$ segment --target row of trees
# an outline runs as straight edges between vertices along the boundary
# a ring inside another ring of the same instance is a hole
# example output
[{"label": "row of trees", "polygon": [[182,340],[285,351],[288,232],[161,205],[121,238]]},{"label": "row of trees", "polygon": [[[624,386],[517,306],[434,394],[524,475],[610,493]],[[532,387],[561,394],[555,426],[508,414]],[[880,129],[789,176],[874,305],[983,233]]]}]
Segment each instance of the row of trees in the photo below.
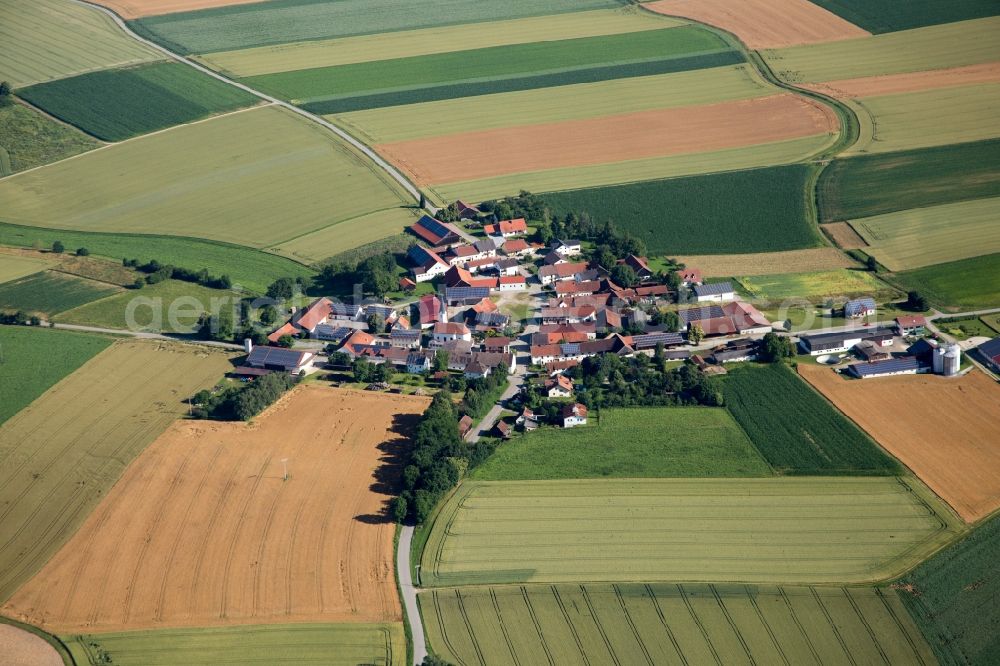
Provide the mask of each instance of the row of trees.
[{"label": "row of trees", "polygon": [[297,383],[297,378],[286,373],[275,372],[258,378],[252,382],[241,386],[232,387],[216,394],[206,390],[201,391],[191,399],[196,406],[192,411],[194,418],[248,421],[272,404]]},{"label": "row of trees", "polygon": [[143,284],[153,285],[168,279],[174,279],[198,284],[213,289],[228,289],[232,287],[232,281],[228,275],[212,276],[206,268],[195,270],[161,263],[155,259],[142,263],[137,259],[126,259],[122,261],[123,266],[133,268],[148,275],[144,278],[138,278],[135,284],[136,288],[141,288]]},{"label": "row of trees", "polygon": [[40,318],[33,315],[29,316],[26,312],[18,311],[14,313],[4,312],[0,312],[0,325],[40,326],[41,322]]}]

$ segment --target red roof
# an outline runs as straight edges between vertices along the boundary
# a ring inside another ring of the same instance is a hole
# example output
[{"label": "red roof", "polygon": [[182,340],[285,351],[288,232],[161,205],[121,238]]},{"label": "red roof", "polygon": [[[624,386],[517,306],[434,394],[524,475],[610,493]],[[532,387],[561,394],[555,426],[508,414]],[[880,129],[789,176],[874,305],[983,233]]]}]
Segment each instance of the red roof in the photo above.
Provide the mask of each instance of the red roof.
[{"label": "red roof", "polygon": [[433,332],[435,334],[458,335],[464,336],[470,333],[468,328],[464,323],[458,322],[439,322],[434,325]]},{"label": "red roof", "polygon": [[919,327],[926,326],[926,319],[922,316],[917,315],[915,316],[902,316],[896,318],[896,322],[900,327],[907,328]]},{"label": "red roof", "polygon": [[591,293],[598,292],[601,287],[600,281],[594,280],[590,281],[577,282],[573,281],[566,281],[558,282],[555,286],[556,295],[561,295],[581,293]]},{"label": "red roof", "polygon": [[416,287],[416,283],[412,280],[406,277],[404,277],[399,280],[399,287],[403,289],[411,289]]},{"label": "red roof", "polygon": [[679,272],[681,282],[692,283],[698,283],[702,282],[702,274],[699,268],[687,268]]},{"label": "red roof", "polygon": [[574,275],[587,269],[586,263],[579,262],[577,263],[566,263],[543,266],[539,271],[539,275],[544,276],[568,277]]},{"label": "red roof", "polygon": [[440,299],[435,294],[428,294],[420,298],[418,306],[421,323],[427,323],[437,321],[440,315],[442,306]]},{"label": "red roof", "polygon": [[468,281],[468,286],[473,287],[483,287],[491,289],[497,289],[498,282],[496,278],[475,278]]},{"label": "red roof", "polygon": [[310,332],[314,330],[316,326],[324,321],[328,318],[332,311],[333,303],[327,298],[323,297],[315,301],[307,307],[305,311],[299,319],[297,323],[299,327]]},{"label": "red roof", "polygon": [[519,275],[513,276],[502,276],[498,279],[500,284],[526,284],[526,278]]},{"label": "red roof", "polygon": [[503,245],[502,248],[505,253],[514,253],[531,249],[529,245],[524,239],[514,239],[506,241]]},{"label": "red roof", "polygon": [[510,345],[513,339],[508,337],[489,337],[484,340],[483,345],[485,349],[503,349]]},{"label": "red roof", "polygon": [[585,405],[578,403],[571,405],[566,405],[562,411],[562,415],[564,418],[568,418],[572,416],[577,416],[581,418],[586,418],[588,414],[588,411]]},{"label": "red roof", "polygon": [[300,332],[298,328],[289,322],[288,322],[268,336],[268,340],[273,343],[276,343],[282,337],[286,335],[295,335]]}]

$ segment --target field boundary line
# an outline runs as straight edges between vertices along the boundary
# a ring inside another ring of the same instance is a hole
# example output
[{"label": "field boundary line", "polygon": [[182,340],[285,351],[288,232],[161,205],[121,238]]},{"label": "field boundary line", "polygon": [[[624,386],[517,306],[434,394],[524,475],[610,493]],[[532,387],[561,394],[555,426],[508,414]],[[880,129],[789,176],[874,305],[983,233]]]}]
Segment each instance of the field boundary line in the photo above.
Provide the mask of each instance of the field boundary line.
[{"label": "field boundary line", "polygon": [[601,623],[586,587],[585,584],[579,584],[581,595],[586,603],[592,619],[613,661],[616,665],[621,666],[621,663],[616,654],[605,630]]},{"label": "field boundary line", "polygon": [[842,649],[850,662],[854,666],[858,666],[852,653],[832,618],[829,611],[823,602],[815,587],[810,586],[809,589],[815,602],[819,607],[823,615]]},{"label": "field boundary line", "polygon": [[788,597],[784,586],[778,585],[777,589],[795,625],[798,629],[816,663],[823,663],[808,633],[804,628]]},{"label": "field boundary line", "polygon": [[689,662],[686,656],[678,643],[674,634],[668,623],[654,591],[651,585],[647,583],[644,586],[656,613],[670,641],[683,665],[688,666]]},{"label": "field boundary line", "polygon": [[519,587],[525,605],[548,661],[551,666],[555,666],[555,662],[550,652],[548,644],[546,640],[537,616],[529,598],[526,586],[522,585]]},{"label": "field boundary line", "polygon": [[571,619],[567,611],[564,603],[555,585],[550,585],[550,590],[572,636],[575,644],[581,655],[584,664],[590,665],[591,663],[583,646],[576,628]]},{"label": "field boundary line", "polygon": [[743,648],[750,663],[756,666],[757,662],[740,630],[733,620],[728,608],[725,605],[717,588],[714,584],[709,584],[709,588],[719,608],[736,637]]},{"label": "field boundary line", "polygon": [[770,638],[773,644],[786,666],[793,666],[785,653],[772,628],[761,611],[756,599],[756,595],[749,584],[744,586],[747,597],[757,616]]},{"label": "field boundary line", "polygon": [[404,206],[389,206],[343,219],[325,226],[296,235],[261,248],[260,251],[268,251],[273,255],[290,258],[287,254],[280,252],[275,249],[280,246],[317,233],[331,229],[342,224],[358,220],[367,216],[392,210],[411,210],[411,208]]},{"label": "field boundary line", "polygon": [[719,655],[711,639],[700,618],[693,608],[688,597],[687,593],[684,589],[683,584],[678,583],[676,587],[685,606],[692,620],[694,621],[711,653],[715,659],[718,666],[723,666],[724,664]]},{"label": "field boundary line", "polygon": [[499,627],[515,664],[520,665],[516,650],[510,638],[509,633],[503,620],[502,612],[499,605],[495,592],[495,588],[491,586],[489,589],[490,598],[496,614]]},{"label": "field boundary line", "polygon": [[868,621],[863,612],[851,594],[849,588],[845,587],[841,590],[862,625],[865,629],[886,665],[889,666],[891,663],[875,633],[872,629]]},{"label": "field boundary line", "polygon": [[[655,666],[655,663],[648,651],[628,610],[618,584],[612,584],[612,589],[621,608],[625,619],[646,659],[650,666]],[[588,604],[590,601],[588,594]]]},{"label": "field boundary line", "polygon": [[926,663],[917,645],[914,643],[913,638],[904,626],[899,617],[886,598],[882,588],[874,587],[875,593],[899,630],[912,650],[917,660],[921,665],[925,665]]}]

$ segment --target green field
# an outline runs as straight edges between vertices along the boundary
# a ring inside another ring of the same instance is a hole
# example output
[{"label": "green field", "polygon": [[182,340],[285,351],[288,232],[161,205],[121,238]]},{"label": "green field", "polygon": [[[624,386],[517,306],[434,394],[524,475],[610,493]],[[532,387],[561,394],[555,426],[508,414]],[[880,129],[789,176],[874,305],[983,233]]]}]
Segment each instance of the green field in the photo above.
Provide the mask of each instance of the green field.
[{"label": "green field", "polygon": [[161,62],[131,68],[99,71],[40,84],[19,90],[19,95],[44,111],[105,141],[116,141],[209,116],[253,105],[259,101],[254,95],[176,62]]},{"label": "green field", "polygon": [[962,665],[985,666],[1000,662],[1000,634],[997,630],[997,597],[1000,592],[1000,560],[996,557],[1000,544],[1000,518],[993,516],[961,541],[940,552],[901,579],[897,591],[943,666]]},{"label": "green field", "polygon": [[810,167],[803,165],[788,166],[645,182],[626,185],[549,193],[541,195],[556,214],[561,216],[570,211],[587,212],[597,221],[612,220],[620,230],[642,239],[652,254],[751,252],[776,251],[818,246],[819,240],[813,227],[808,221],[805,192]]},{"label": "green field", "polygon": [[154,259],[165,265],[172,265],[198,270],[205,268],[213,275],[229,275],[233,282],[252,292],[262,294],[271,283],[281,277],[295,277],[308,278],[315,275],[314,271],[294,261],[244,247],[195,239],[164,236],[96,233],[19,226],[0,222],[0,244],[24,247],[50,247],[57,239],[70,248],[85,247],[95,256],[103,256],[118,260],[135,258],[144,263]]},{"label": "green field", "polygon": [[241,79],[247,85],[285,99],[310,101],[370,92],[423,87],[462,81],[488,82],[497,79],[655,59],[728,49],[728,45],[718,36],[700,27],[684,26],[621,34],[489,47],[469,50],[358,63],[262,75]]},{"label": "green field", "polygon": [[762,82],[747,64],[660,75],[617,79],[599,82],[558,86],[553,88],[476,96],[451,100],[382,108],[328,116],[333,120],[352,129],[372,143],[386,143],[472,131],[608,116],[620,113],[623,98],[628,100],[629,110],[634,112],[748,99],[771,94],[773,90]]},{"label": "green field", "polygon": [[200,316],[203,312],[213,310],[213,303],[232,309],[234,296],[229,290],[210,289],[197,284],[175,280],[166,280],[139,290],[129,289],[115,295],[95,301],[61,313],[53,318],[55,322],[108,328],[184,334],[194,333]]},{"label": "green field", "polygon": [[162,58],[158,53],[129,37],[115,25],[111,18],[96,9],[61,0],[0,0],[0,80],[6,80],[15,88],[108,67],[154,60]]},{"label": "green field", "polygon": [[50,267],[54,263],[41,258],[5,254],[0,254],[0,284],[12,281],[44,270]]},{"label": "green field", "polygon": [[490,21],[488,31],[477,23],[400,31],[327,40],[317,40],[206,54],[196,59],[235,78],[373,61],[419,56],[507,45],[627,33],[684,24],[679,20],[653,16],[628,7],[620,7],[613,9],[601,9],[515,19]]},{"label": "green field", "polygon": [[368,0],[341,0],[337,2],[304,2],[300,0],[272,0],[266,5],[241,5],[148,17],[129,23],[132,28],[176,52],[185,54],[242,49],[273,44],[316,40],[528,17],[622,6],[615,0],[548,0],[543,4],[528,0],[502,0],[486,3],[475,0],[387,0],[375,6]]},{"label": "green field", "polygon": [[773,478],[765,479],[663,479],[464,482],[439,511],[422,554],[420,575],[423,586],[544,582],[702,582],[725,581],[745,583],[859,583],[885,579],[907,570],[952,538],[961,528],[957,518],[931,492],[918,483],[895,478]]},{"label": "green field", "polygon": [[887,455],[862,431],[833,407],[783,363],[764,366],[745,366],[731,369],[724,381],[723,390],[726,406],[766,459],[778,472],[796,475],[890,475],[900,472],[899,464]]},{"label": "green field", "polygon": [[45,271],[11,282],[0,284],[0,310],[19,311],[50,316],[111,295],[121,292],[121,288],[109,284],[52,271]]},{"label": "green field", "polygon": [[995,307],[1000,307],[1000,253],[988,255],[901,272],[894,275],[894,280],[907,290],[916,290],[922,292],[938,306],[946,306],[964,310]]},{"label": "green field", "polygon": [[657,584],[514,586],[436,590],[418,596],[432,649],[447,660],[463,664],[539,664],[544,663],[635,664],[907,664],[934,664],[933,654],[894,593],[873,588],[814,587],[684,584]]},{"label": "green field", "polygon": [[853,219],[908,209],[982,198],[1000,196],[1000,139],[880,154],[837,159],[822,173],[818,188],[820,214],[823,222]]},{"label": "green field", "polygon": [[893,271],[906,270],[993,253],[1000,251],[1000,225],[996,224],[1000,210],[1000,197],[995,197],[895,212],[851,221],[852,226],[870,246],[864,250],[877,257],[878,261]]},{"label": "green field", "polygon": [[570,430],[547,428],[524,435],[504,444],[481,466],[472,473],[471,478],[482,480],[570,479],[575,478],[742,477],[771,476],[771,470],[725,409],[693,407],[662,407],[664,408],[604,409],[591,425]]},{"label": "green field", "polygon": [[96,148],[100,143],[74,129],[57,122],[22,104],[15,103],[0,107],[0,177],[60,160]]},{"label": "green field", "polygon": [[[765,60],[780,78],[795,82],[818,82],[890,74],[918,72],[1000,61],[1000,42],[994,38],[1000,27],[1000,18],[995,17],[934,26],[864,38],[761,51]],[[909,3],[895,3],[905,8]],[[945,6],[952,3],[936,3]]]},{"label": "green field", "polygon": [[[197,664],[275,664],[279,663],[320,664],[331,666],[355,666],[359,664],[378,664],[386,666],[403,666],[406,661],[406,643],[401,624],[299,624],[157,630],[60,636],[80,666],[105,663],[126,666],[193,666]],[[100,661],[105,654],[112,661]]]},{"label": "green field", "polygon": [[879,296],[896,292],[877,279],[872,273],[859,270],[840,269],[833,271],[782,274],[734,278],[742,291],[755,300],[769,301],[773,302],[794,299],[804,299],[816,302],[834,297],[851,297],[863,295]]},{"label": "green field", "polygon": [[[271,106],[245,111],[153,134],[0,181],[0,210],[4,221],[24,225],[84,231],[166,234],[230,242],[256,248],[265,248],[351,218],[412,203],[383,172],[339,141],[331,132],[284,109]],[[339,248],[317,248],[318,260],[334,254]]]},{"label": "green field", "polygon": [[809,0],[872,33],[881,33],[904,30],[926,26],[992,16],[1000,13],[1000,7],[992,0],[951,0],[947,2],[936,0],[909,0],[902,2],[895,0]]},{"label": "green field", "polygon": [[274,252],[305,263],[321,263],[330,258],[404,233],[405,227],[415,223],[418,212],[413,206],[409,208],[393,208],[346,220],[322,229],[294,238],[269,249]]},{"label": "green field", "polygon": [[39,569],[78,528],[128,464],[174,420],[186,410],[182,401],[201,389],[213,386],[230,367],[227,353],[197,347],[145,341],[119,342],[105,350],[0,426],[0,600],[5,600]]},{"label": "green field", "polygon": [[85,362],[110,344],[112,340],[94,335],[31,327],[0,326],[0,425],[6,421],[64,377],[76,370]]}]

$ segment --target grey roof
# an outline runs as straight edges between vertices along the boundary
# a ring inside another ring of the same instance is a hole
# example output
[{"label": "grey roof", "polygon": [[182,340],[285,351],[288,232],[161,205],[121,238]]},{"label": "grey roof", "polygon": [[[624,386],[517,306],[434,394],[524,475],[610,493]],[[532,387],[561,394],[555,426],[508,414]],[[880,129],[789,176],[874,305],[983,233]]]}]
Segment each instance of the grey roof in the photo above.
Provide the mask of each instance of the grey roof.
[{"label": "grey roof", "polygon": [[366,315],[377,314],[385,318],[391,317],[394,313],[394,308],[385,305],[377,304],[369,304],[364,307]]},{"label": "grey roof", "polygon": [[678,315],[679,319],[682,323],[687,324],[707,319],[720,318],[726,316],[722,307],[717,305],[698,307],[678,311]]},{"label": "grey roof", "polygon": [[455,300],[480,300],[489,296],[490,291],[488,287],[450,287],[445,289],[446,300],[450,301]]},{"label": "grey roof", "polygon": [[983,343],[977,347],[977,350],[986,357],[992,359],[1000,355],[1000,335],[998,337]]},{"label": "grey roof", "polygon": [[916,371],[923,367],[927,367],[914,357],[899,357],[880,361],[876,361],[868,363],[861,363],[850,366],[850,370],[859,377],[872,376],[897,372]]},{"label": "grey roof", "polygon": [[336,302],[331,304],[331,315],[348,316],[354,317],[362,310],[361,306],[348,304],[339,302]]},{"label": "grey roof", "polygon": [[894,331],[888,328],[877,327],[869,329],[853,329],[849,331],[800,336],[800,340],[807,343],[812,349],[828,348],[835,348],[843,345],[846,340],[856,339],[867,340],[894,336]]},{"label": "grey roof", "polygon": [[876,309],[876,304],[873,298],[865,297],[847,301],[844,307],[846,315],[850,316],[853,313]]},{"label": "grey roof", "polygon": [[390,331],[390,338],[398,340],[415,340],[421,338],[422,332],[418,329],[406,329],[395,327]]},{"label": "grey roof", "polygon": [[490,238],[477,240],[474,244],[474,247],[480,252],[488,252],[492,250],[495,251],[497,247],[496,243]]},{"label": "grey roof", "polygon": [[694,291],[697,296],[719,295],[727,293],[731,293],[734,291],[730,282],[726,281],[727,282],[720,282],[697,285],[694,287]]},{"label": "grey roof", "polygon": [[666,347],[684,345],[684,339],[682,335],[678,333],[666,332],[659,332],[653,333],[637,335],[632,336],[633,346],[636,349],[654,348],[661,343]]},{"label": "grey roof", "polygon": [[407,256],[415,265],[422,266],[433,260],[433,257],[428,249],[419,245],[414,245],[409,248]]},{"label": "grey roof", "polygon": [[289,349],[266,346],[259,346],[253,348],[246,360],[246,365],[259,366],[276,366],[289,369],[294,368],[301,364],[306,356],[306,352],[298,351],[293,351]]},{"label": "grey roof", "polygon": [[509,258],[496,261],[496,266],[502,269],[511,267],[518,266],[520,262],[514,258]]},{"label": "grey roof", "polygon": [[318,338],[324,340],[338,342],[347,338],[356,329],[342,326],[334,326],[327,324],[318,324],[312,333]]},{"label": "grey roof", "polygon": [[426,365],[429,360],[426,356],[420,352],[413,352],[409,354],[408,353],[406,361],[407,365],[418,365],[422,366]]},{"label": "grey roof", "polygon": [[753,348],[738,348],[736,349],[729,349],[717,351],[712,354],[713,358],[718,362],[723,362],[729,360],[747,358],[755,358],[757,354],[756,350]]},{"label": "grey roof", "polygon": [[496,312],[479,312],[476,317],[476,323],[479,325],[500,327],[505,326],[509,323],[510,317],[502,313]]}]

